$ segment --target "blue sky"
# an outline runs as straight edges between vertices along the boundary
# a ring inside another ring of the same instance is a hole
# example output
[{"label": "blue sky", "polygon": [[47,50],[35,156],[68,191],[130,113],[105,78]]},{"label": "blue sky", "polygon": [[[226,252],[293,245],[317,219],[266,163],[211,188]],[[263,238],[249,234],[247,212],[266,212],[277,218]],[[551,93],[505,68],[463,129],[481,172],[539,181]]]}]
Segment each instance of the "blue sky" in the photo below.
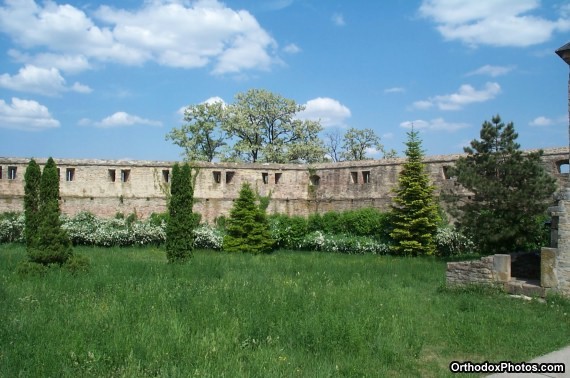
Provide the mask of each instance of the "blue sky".
[{"label": "blue sky", "polygon": [[375,129],[386,148],[395,148],[401,155],[410,123],[420,130],[427,155],[458,153],[472,139],[478,137],[481,123],[499,112],[504,121],[514,121],[522,148],[544,148],[568,145],[568,67],[553,51],[570,41],[570,1],[508,0],[481,1],[461,0],[399,0],[381,1],[353,0],[177,1],[173,0],[63,1],[3,0],[0,4],[0,156],[161,160],[178,160],[182,150],[164,138],[168,131],[183,124],[180,108],[217,98],[230,103],[236,94],[252,88],[263,88],[307,106],[301,118],[320,119],[326,131],[351,127]]}]

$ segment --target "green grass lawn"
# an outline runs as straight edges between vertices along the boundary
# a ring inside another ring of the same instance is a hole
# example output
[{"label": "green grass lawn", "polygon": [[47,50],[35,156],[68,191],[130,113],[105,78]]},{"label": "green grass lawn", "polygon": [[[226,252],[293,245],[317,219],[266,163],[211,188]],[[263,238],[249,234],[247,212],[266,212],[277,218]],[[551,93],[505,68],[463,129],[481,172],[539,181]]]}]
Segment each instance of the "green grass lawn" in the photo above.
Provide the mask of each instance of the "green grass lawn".
[{"label": "green grass lawn", "polygon": [[25,258],[25,248],[19,245],[0,245],[0,377],[114,376],[225,377],[435,376],[449,375],[448,364],[453,360],[491,361],[526,360],[564,346],[570,339],[570,302],[553,297],[547,304],[525,301],[487,290],[444,290],[445,263],[434,259],[343,255],[323,253],[279,252],[270,255],[258,256],[201,251],[186,265],[167,265],[164,250],[156,248],[75,248],[92,260],[92,271],[75,277],[64,270],[52,269],[43,277],[20,278],[15,272],[17,264]]}]

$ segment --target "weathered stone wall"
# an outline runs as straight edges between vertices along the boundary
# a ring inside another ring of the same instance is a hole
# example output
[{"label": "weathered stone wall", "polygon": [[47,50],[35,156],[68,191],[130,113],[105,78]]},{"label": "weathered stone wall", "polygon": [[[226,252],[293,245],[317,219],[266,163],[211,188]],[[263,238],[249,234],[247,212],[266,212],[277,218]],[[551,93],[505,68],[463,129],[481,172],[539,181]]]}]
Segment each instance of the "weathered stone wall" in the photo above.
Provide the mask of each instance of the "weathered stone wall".
[{"label": "weathered stone wall", "polygon": [[[197,169],[194,210],[202,214],[202,219],[210,222],[219,216],[228,214],[243,182],[248,182],[262,195],[271,195],[268,212],[307,216],[313,212],[339,211],[365,207],[373,207],[385,210],[389,209],[400,170],[405,160],[400,158],[353,162],[331,163],[310,165],[282,164],[199,163]],[[61,209],[64,213],[73,214],[85,210],[100,216],[111,217],[117,212],[128,213],[134,212],[143,217],[166,210],[165,189],[173,162],[89,160],[56,159],[60,174]],[[0,212],[11,211],[22,211],[24,188],[23,179],[28,159],[10,158],[0,158]],[[428,172],[438,191],[450,191],[466,196],[470,195],[454,179],[447,176],[447,171],[461,155],[427,156],[425,161]],[[567,175],[560,174],[559,165],[568,162],[568,148],[546,149],[542,160],[546,170],[560,181],[561,187]],[[37,159],[42,167],[46,159]]]},{"label": "weathered stone wall", "polygon": [[553,242],[552,248],[547,248],[543,249],[542,254],[551,262],[548,267],[542,269],[549,274],[544,280],[557,291],[566,296],[570,297],[570,199],[570,189],[561,190],[558,206],[551,208],[551,214],[557,226],[556,235]]},{"label": "weathered stone wall", "polygon": [[493,256],[488,256],[479,260],[452,262],[447,263],[446,279],[447,285],[486,284],[494,283],[493,270],[493,266],[494,260]]}]

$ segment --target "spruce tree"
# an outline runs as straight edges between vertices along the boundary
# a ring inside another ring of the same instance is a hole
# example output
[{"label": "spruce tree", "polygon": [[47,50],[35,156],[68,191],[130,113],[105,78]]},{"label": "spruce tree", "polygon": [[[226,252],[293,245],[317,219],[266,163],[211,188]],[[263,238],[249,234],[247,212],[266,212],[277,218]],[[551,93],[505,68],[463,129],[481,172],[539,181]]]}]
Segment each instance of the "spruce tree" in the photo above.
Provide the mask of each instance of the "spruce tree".
[{"label": "spruce tree", "polygon": [[226,235],[223,242],[223,250],[230,252],[247,252],[255,254],[270,252],[273,248],[274,242],[270,234],[268,221],[265,212],[256,202],[256,195],[248,183],[244,183],[241,188],[238,199],[236,200],[230,213],[230,216],[226,223]]},{"label": "spruce tree", "polygon": [[[516,140],[518,136],[512,122],[505,125],[498,114],[490,122],[484,121],[480,134],[480,140],[473,140],[469,147],[463,148],[468,156],[458,159],[451,173],[461,185],[473,194],[470,199],[458,207],[459,227],[472,238],[478,248],[478,252],[484,254],[505,253],[528,249],[540,236],[544,228],[538,220],[543,216],[556,188],[555,180],[548,175],[541,164],[542,151],[527,153],[522,152]],[[454,202],[459,203],[456,196]]]},{"label": "spruce tree", "polygon": [[435,246],[434,237],[437,230],[437,225],[440,220],[437,203],[433,195],[434,188],[431,184],[423,162],[423,152],[421,148],[421,141],[418,136],[418,132],[412,130],[408,134],[407,148],[405,152],[407,159],[403,166],[403,170],[399,173],[398,184],[392,208],[393,229],[390,235],[394,241],[392,248],[394,253],[407,256],[430,255],[435,254]]},{"label": "spruce tree", "polygon": [[24,176],[25,184],[24,206],[25,224],[25,239],[27,248],[30,249],[37,245],[39,236],[38,230],[40,221],[40,217],[39,213],[40,207],[40,193],[41,171],[39,166],[34,159],[31,159],[28,165]]},{"label": "spruce tree", "polygon": [[66,233],[61,227],[59,201],[59,177],[56,164],[51,157],[48,160],[41,176],[40,187],[39,225],[38,230],[39,235],[37,244],[28,250],[30,259],[33,262],[44,264],[44,265],[56,263],[60,265],[64,264],[72,255],[72,247],[71,242]]},{"label": "spruce tree", "polygon": [[194,226],[194,218],[192,213],[193,201],[193,189],[191,177],[191,169],[187,162],[181,167],[177,162],[173,167],[172,172],[171,189],[171,196],[169,206],[169,217],[166,232],[166,248],[167,260],[171,263],[177,262],[181,263],[186,261],[191,257],[194,244],[193,230]]}]

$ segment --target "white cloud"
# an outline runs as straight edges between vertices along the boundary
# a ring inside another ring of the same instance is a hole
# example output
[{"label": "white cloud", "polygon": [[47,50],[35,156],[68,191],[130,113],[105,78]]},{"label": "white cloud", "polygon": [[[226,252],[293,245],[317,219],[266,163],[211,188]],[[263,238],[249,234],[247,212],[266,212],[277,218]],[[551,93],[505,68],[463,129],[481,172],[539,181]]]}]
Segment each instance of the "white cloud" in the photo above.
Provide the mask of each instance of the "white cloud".
[{"label": "white cloud", "polygon": [[25,100],[13,97],[10,104],[0,99],[0,128],[6,128],[27,131],[36,131],[60,127],[60,122],[52,117],[47,107],[32,100]]},{"label": "white cloud", "polygon": [[501,89],[500,84],[493,82],[487,82],[483,89],[477,90],[473,86],[465,84],[461,86],[457,92],[452,94],[435,96],[428,99],[414,102],[413,106],[418,109],[427,109],[433,106],[437,106],[441,110],[457,110],[461,109],[465,106],[474,103],[486,102],[496,97],[500,93]]},{"label": "white cloud", "polygon": [[283,48],[283,51],[289,54],[296,54],[302,51],[296,44],[292,43],[287,45]]},{"label": "white cloud", "polygon": [[567,122],[568,120],[567,116],[563,116],[556,118],[555,119],[543,116],[538,116],[540,117],[537,117],[529,123],[530,126],[541,127],[545,127],[558,124],[563,124]]},{"label": "white cloud", "polygon": [[129,65],[140,65],[151,60],[165,66],[187,68],[194,68],[212,65],[212,72],[216,74],[236,73],[249,69],[267,70],[276,60],[272,54],[277,44],[250,13],[244,10],[236,11],[215,0],[200,0],[190,3],[179,1],[157,0],[145,2],[141,8],[128,10],[102,6],[95,11],[95,18],[89,17],[84,11],[68,4],[62,5],[50,2],[39,5],[33,0],[9,1],[0,8],[0,31],[6,33],[23,49],[41,48],[47,50],[42,56],[28,57],[32,61],[50,61],[62,68],[66,66],[78,70],[85,68],[92,59],[104,62],[112,62]]},{"label": "white cloud", "polygon": [[331,18],[334,24],[338,26],[343,26],[346,24],[344,18],[344,16],[340,13],[336,13],[334,14],[333,14],[332,18]]},{"label": "white cloud", "polygon": [[512,66],[499,66],[485,65],[477,69],[466,74],[466,76],[483,75],[494,77],[501,76],[506,74],[512,71],[516,67]]},{"label": "white cloud", "polygon": [[50,53],[42,53],[35,55],[31,55],[14,49],[10,49],[7,54],[17,62],[25,63],[40,67],[49,68],[56,68],[62,72],[70,74],[75,74],[92,68],[87,59],[84,55],[65,55]]},{"label": "white cloud", "polygon": [[226,104],[224,100],[220,97],[219,96],[215,96],[209,98],[202,102],[205,104],[212,104],[220,102],[224,105]]},{"label": "white cloud", "polygon": [[0,75],[0,87],[22,92],[35,93],[50,96],[56,95],[61,92],[72,91],[83,93],[87,93],[92,92],[90,88],[77,82],[72,87],[67,87],[64,79],[56,68],[42,68],[31,65],[27,65],[19,70],[18,74],[12,76],[8,74],[4,74]]},{"label": "white cloud", "polygon": [[420,100],[413,103],[413,106],[418,109],[428,109],[432,107],[433,105],[432,101],[426,100]]},{"label": "white cloud", "polygon": [[370,148],[366,148],[365,151],[366,155],[373,156],[378,156],[383,152],[379,150],[378,149],[369,147]]},{"label": "white cloud", "polygon": [[85,85],[75,82],[71,88],[69,88],[73,91],[80,93],[91,93],[92,91],[93,90],[89,87]]},{"label": "white cloud", "polygon": [[134,115],[129,114],[125,112],[120,111],[113,114],[105,118],[100,121],[94,121],[85,118],[80,120],[78,124],[82,126],[93,126],[101,128],[107,128],[124,127],[137,125],[156,126],[162,126],[162,122],[147,119]]},{"label": "white cloud", "polygon": [[470,126],[465,123],[458,123],[448,122],[441,118],[437,118],[429,121],[423,120],[405,121],[399,124],[400,126],[407,129],[411,129],[412,127],[416,130],[442,131],[453,132]]},{"label": "white cloud", "polygon": [[548,126],[552,125],[554,122],[553,120],[547,117],[542,116],[538,116],[540,117],[537,117],[528,124],[531,126],[540,126],[538,127]]},{"label": "white cloud", "polygon": [[[226,105],[226,103],[221,97],[217,96],[212,96],[214,97],[211,97],[202,102],[201,104],[212,104],[216,103],[221,102],[223,107],[227,106]],[[184,116],[185,112],[185,110],[191,105],[186,105],[188,106],[183,106],[178,109],[177,113],[183,116]]]},{"label": "white cloud", "polygon": [[437,29],[446,40],[457,40],[472,46],[483,45],[524,47],[543,43],[549,40],[555,32],[564,32],[570,30],[570,20],[564,10],[560,9],[560,17],[556,20],[550,20],[530,13],[539,9],[541,4],[539,0],[505,0],[483,1],[461,0],[423,0],[419,10],[420,15],[433,21],[438,25]]},{"label": "white cloud", "polygon": [[384,90],[384,93],[404,93],[406,91],[405,88],[401,87],[391,87],[393,88],[388,88]]},{"label": "white cloud", "polygon": [[308,101],[305,105],[305,110],[297,114],[299,119],[315,120],[316,121],[320,120],[321,125],[324,127],[328,127],[337,126],[344,127],[346,119],[350,117],[351,115],[350,109],[333,98],[324,98],[320,97]]}]

